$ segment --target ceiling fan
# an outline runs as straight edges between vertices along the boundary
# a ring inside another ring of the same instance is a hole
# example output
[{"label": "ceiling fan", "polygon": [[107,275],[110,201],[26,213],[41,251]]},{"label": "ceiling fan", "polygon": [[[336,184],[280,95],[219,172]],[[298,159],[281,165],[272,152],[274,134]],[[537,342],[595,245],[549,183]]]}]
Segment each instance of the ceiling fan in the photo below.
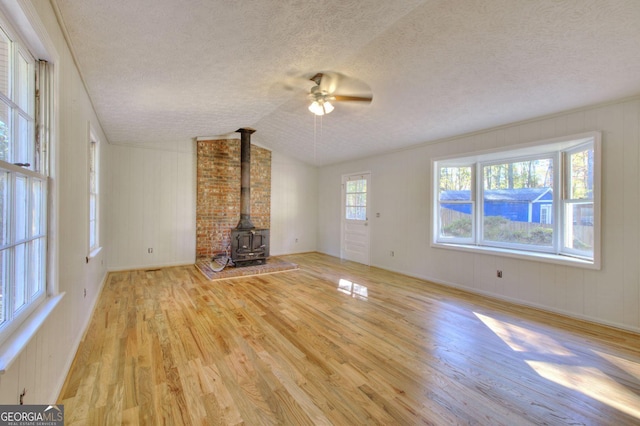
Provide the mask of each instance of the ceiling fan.
[{"label": "ceiling fan", "polygon": [[365,83],[336,72],[320,72],[311,77],[309,80],[315,83],[308,96],[311,103],[307,109],[316,115],[323,115],[328,114],[334,110],[333,102],[363,102],[370,103],[372,99],[371,89]]}]

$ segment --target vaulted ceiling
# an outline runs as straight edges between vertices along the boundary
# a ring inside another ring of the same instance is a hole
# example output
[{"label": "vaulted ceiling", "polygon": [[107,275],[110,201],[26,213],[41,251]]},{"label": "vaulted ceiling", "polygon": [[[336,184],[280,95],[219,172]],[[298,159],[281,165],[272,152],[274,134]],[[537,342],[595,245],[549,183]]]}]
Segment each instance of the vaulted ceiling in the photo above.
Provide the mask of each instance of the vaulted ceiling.
[{"label": "vaulted ceiling", "polygon": [[[195,137],[228,135],[240,127],[255,127],[253,142],[318,166],[375,154],[640,93],[640,0],[407,0],[403,1],[285,0],[238,1],[205,0],[52,0],[103,128],[111,143],[161,147],[192,143]],[[366,83],[374,94],[372,103],[338,102],[334,111],[321,119],[308,112],[307,85],[300,83],[320,71],[335,71]]]}]

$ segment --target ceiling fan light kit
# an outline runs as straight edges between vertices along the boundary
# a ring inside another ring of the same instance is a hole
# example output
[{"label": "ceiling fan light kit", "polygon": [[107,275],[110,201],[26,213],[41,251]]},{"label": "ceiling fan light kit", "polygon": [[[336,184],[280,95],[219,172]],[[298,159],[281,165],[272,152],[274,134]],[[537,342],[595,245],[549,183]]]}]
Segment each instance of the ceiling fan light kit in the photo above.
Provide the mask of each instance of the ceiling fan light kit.
[{"label": "ceiling fan light kit", "polygon": [[329,101],[320,99],[322,100],[314,100],[308,108],[313,114],[320,116],[328,114],[334,110],[334,107]]},{"label": "ceiling fan light kit", "polygon": [[341,95],[334,93],[340,81],[345,81],[345,76],[334,72],[328,75],[323,73],[317,73],[310,80],[316,84],[312,87],[308,96],[311,101],[308,110],[314,114],[320,116],[331,113],[334,109],[333,101],[356,101],[369,103],[372,99],[372,95],[357,96]]}]

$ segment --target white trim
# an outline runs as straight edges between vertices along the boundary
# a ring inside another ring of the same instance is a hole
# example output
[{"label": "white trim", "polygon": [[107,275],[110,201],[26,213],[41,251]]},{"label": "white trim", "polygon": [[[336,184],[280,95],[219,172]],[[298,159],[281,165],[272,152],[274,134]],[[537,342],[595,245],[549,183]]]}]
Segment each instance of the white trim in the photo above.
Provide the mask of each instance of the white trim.
[{"label": "white trim", "polygon": [[[88,256],[87,255],[87,262],[101,251],[101,239],[100,226],[102,219],[100,214],[101,204],[101,182],[100,178],[101,144],[96,132],[95,132],[91,121],[87,121],[87,185],[87,211],[86,215],[87,219],[87,240],[86,240]],[[95,193],[96,198],[95,203],[95,245],[91,245],[91,186],[91,176],[92,152],[94,156],[93,161],[94,169],[93,176],[95,183]]]},{"label": "white trim", "polygon": [[118,272],[131,271],[144,270],[166,268],[170,267],[187,266],[194,266],[195,262],[195,258],[193,261],[175,262],[164,263],[149,265],[138,265],[118,267],[119,266],[112,266],[108,268],[108,272]]},{"label": "white trim", "polygon": [[[510,147],[504,147],[464,154],[456,154],[433,159],[431,163],[433,180],[431,187],[433,205],[430,243],[432,247],[444,248],[475,252],[488,252],[493,254],[589,268],[599,270],[601,266],[600,227],[600,205],[601,131],[592,131],[533,142]],[[440,236],[440,203],[438,197],[439,170],[443,167],[463,167],[471,165],[478,165],[476,172],[477,180],[471,192],[477,191],[479,200],[483,199],[484,186],[482,182],[483,168],[495,164],[537,158],[550,158],[554,163],[554,175],[553,184],[554,198],[553,203],[555,212],[553,226],[554,232],[553,247],[537,246],[528,246],[523,244],[486,242],[483,238],[484,202],[480,202],[472,219],[472,226],[477,225],[478,229],[472,240],[458,238],[445,239]],[[592,201],[594,206],[594,233],[593,258],[587,258],[585,253],[567,249],[564,243],[565,215],[559,208],[565,204],[560,185],[564,183],[564,165],[562,153],[572,151],[587,144],[591,145],[594,152],[594,192]]]},{"label": "white trim", "polygon": [[[439,285],[460,290],[483,297],[494,300],[502,300],[516,305],[539,310],[545,312],[566,316],[567,317],[600,325],[638,333],[640,332],[640,327],[634,327],[624,324],[574,312],[561,309],[557,309],[549,306],[510,297],[480,289],[459,284],[450,281],[442,280],[425,275],[408,273],[400,270],[391,268],[376,266],[379,269],[403,275],[425,281],[426,286],[432,283]],[[336,257],[328,253],[319,252],[334,257]]]},{"label": "white trim", "polygon": [[571,257],[564,255],[560,255],[549,252],[543,252],[519,250],[490,246],[455,244],[446,243],[442,242],[438,243],[432,242],[430,247],[468,252],[479,254],[488,254],[497,255],[531,261],[538,261],[589,269],[599,270],[600,266],[589,260],[576,257]]}]

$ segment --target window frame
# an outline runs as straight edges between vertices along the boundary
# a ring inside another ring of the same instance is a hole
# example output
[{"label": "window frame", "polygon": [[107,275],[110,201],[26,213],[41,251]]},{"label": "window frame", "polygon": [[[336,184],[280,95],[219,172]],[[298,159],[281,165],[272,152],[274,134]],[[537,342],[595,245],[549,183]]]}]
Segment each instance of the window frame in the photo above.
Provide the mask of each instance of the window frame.
[{"label": "window frame", "polygon": [[[470,195],[469,200],[446,200],[448,204],[458,204],[462,205],[466,204],[470,205],[472,219],[477,214],[477,191],[474,190],[477,179],[477,172],[475,164],[469,164],[464,162],[460,163],[453,162],[446,164],[446,168],[470,168]],[[471,220],[471,233],[470,237],[464,237],[446,236],[446,242],[456,244],[472,244],[476,239],[476,233],[479,231],[475,220]],[[438,167],[436,173],[436,183],[434,187],[436,194],[435,198],[437,222],[436,227],[436,233],[439,234],[442,227],[441,215],[439,213],[441,206],[439,181],[442,167]]]},{"label": "window frame", "polygon": [[[6,183],[8,206],[7,219],[9,223],[7,231],[8,240],[0,246],[0,256],[7,254],[8,266],[2,268],[0,272],[8,282],[2,297],[4,302],[0,308],[4,310],[0,327],[0,344],[10,340],[25,321],[41,309],[49,291],[48,267],[48,215],[49,179],[46,166],[41,162],[42,152],[36,152],[36,96],[35,89],[38,61],[5,17],[0,13],[0,30],[5,34],[10,45],[8,52],[8,94],[0,93],[0,99],[8,108],[7,123],[11,147],[7,151],[7,157],[0,161],[0,171],[8,174]],[[16,217],[16,184],[12,183],[19,179],[25,178],[26,187],[25,202],[27,216],[26,221],[27,233],[24,238],[16,239],[15,231]],[[24,303],[15,307],[15,276],[16,248],[21,245],[25,247],[24,266]],[[20,64],[18,57],[27,63],[26,82],[18,76]],[[38,254],[39,268],[33,268],[34,251],[39,240],[41,245]],[[34,205],[36,201],[40,207],[37,230],[34,227]],[[40,181],[40,196],[38,200],[34,196],[34,181]],[[26,146],[20,146],[20,135],[27,141]],[[19,157],[19,151],[26,153],[26,158]],[[28,126],[21,127],[21,117]],[[25,94],[26,89],[26,98],[17,99]]]},{"label": "window frame", "polygon": [[[484,230],[485,207],[484,196],[485,191],[484,184],[485,180],[484,177],[485,168],[496,165],[515,163],[536,160],[548,160],[552,161],[552,167],[556,168],[559,161],[559,156],[557,152],[553,153],[552,152],[527,155],[507,156],[497,159],[475,163],[479,174],[477,181],[478,200],[482,200],[479,204],[478,218],[476,241],[482,246],[502,248],[510,250],[554,253],[558,252],[559,243],[557,237],[553,238],[552,246],[531,245],[501,241],[490,240],[485,237]],[[553,203],[555,212],[556,201],[555,196],[557,192],[555,175],[554,178],[552,188],[554,196]],[[554,237],[557,232],[558,225],[555,220],[553,227]]]},{"label": "window frame", "polygon": [[[88,180],[87,184],[88,196],[87,213],[88,227],[87,240],[88,254],[87,261],[96,256],[101,251],[100,230],[100,142],[90,123],[88,125],[88,149],[87,160]],[[95,203],[94,210],[92,215],[91,203],[92,197],[95,197]],[[92,229],[91,224],[93,220],[94,224],[94,235],[92,235]],[[93,236],[94,244],[91,243]]]},{"label": "window frame", "polygon": [[[594,131],[495,149],[432,159],[432,198],[431,247],[483,253],[576,266],[593,269],[600,269],[601,265],[600,237],[601,227],[600,213],[601,207],[600,197],[601,161],[601,132]],[[490,164],[504,164],[534,158],[554,158],[552,223],[554,232],[553,241],[553,249],[547,250],[533,250],[526,244],[486,244],[483,234],[484,194],[483,169]],[[585,256],[585,253],[565,248],[565,201],[568,166],[564,154],[579,152],[589,145],[593,148],[593,195],[589,202],[593,202],[593,257]],[[475,209],[472,215],[472,239],[443,238],[440,234],[441,226],[439,182],[440,168],[453,166],[475,168],[475,180],[472,184],[471,193],[475,195]]]}]

